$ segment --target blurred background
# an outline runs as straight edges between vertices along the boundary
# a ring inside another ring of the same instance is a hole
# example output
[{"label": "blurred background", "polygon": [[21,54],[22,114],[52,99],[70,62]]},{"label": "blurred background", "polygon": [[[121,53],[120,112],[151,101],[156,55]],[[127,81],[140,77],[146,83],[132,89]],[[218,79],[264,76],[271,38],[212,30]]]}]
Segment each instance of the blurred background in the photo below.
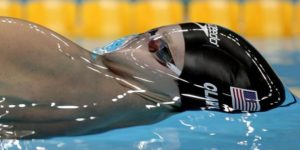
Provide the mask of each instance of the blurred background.
[{"label": "blurred background", "polygon": [[165,25],[183,22],[191,21],[212,23],[221,25],[231,29],[249,38],[273,38],[300,37],[300,1],[290,0],[196,0],[0,0],[0,16],[9,16],[29,20],[45,26],[59,33],[71,38],[111,39],[130,34],[143,32],[152,28]]},{"label": "blurred background", "polygon": [[101,46],[109,41],[126,35],[144,32],[152,28],[170,24],[173,24],[190,21],[212,23],[224,26],[242,35],[258,48],[272,65],[282,78],[296,93],[300,93],[300,50],[300,0],[0,0],[0,16],[7,16],[29,20],[47,27],[71,39],[89,50]]}]

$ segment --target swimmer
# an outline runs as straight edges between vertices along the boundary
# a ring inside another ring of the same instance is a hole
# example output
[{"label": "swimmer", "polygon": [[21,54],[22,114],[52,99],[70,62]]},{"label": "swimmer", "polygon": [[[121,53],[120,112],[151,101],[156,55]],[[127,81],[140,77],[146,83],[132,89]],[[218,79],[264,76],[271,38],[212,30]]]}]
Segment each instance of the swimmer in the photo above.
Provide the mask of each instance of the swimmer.
[{"label": "swimmer", "polygon": [[197,23],[186,23],[161,27],[136,35],[124,37],[111,43],[104,47],[88,51],[49,29],[27,21],[10,18],[0,17],[0,134],[1,138],[47,138],[57,136],[71,136],[91,134],[105,132],[110,130],[132,126],[150,124],[160,121],[178,113],[189,110],[209,110],[230,113],[267,111],[279,107],[286,99],[286,89],[271,68],[257,50],[239,35],[225,28],[211,24]]}]

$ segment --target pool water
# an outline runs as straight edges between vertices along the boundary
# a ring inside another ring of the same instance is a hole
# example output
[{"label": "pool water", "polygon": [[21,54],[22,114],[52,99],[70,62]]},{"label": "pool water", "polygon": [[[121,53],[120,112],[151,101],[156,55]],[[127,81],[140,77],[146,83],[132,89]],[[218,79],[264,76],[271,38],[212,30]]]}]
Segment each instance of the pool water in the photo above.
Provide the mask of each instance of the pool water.
[{"label": "pool water", "polygon": [[[103,150],[108,149],[119,150],[130,150],[134,149],[149,150],[175,150],[179,149],[192,150],[211,150],[226,149],[230,150],[235,149],[267,150],[279,149],[296,149],[300,147],[300,102],[286,107],[281,107],[267,112],[253,113],[231,114],[208,111],[191,111],[182,113],[155,124],[151,125],[134,127],[116,130],[100,134],[86,136],[70,137],[64,137],[40,140],[2,140],[0,143],[0,149],[29,149],[44,150],[61,149],[65,150],[69,149],[76,150]],[[282,52],[279,51],[270,53],[264,53],[268,60],[285,84],[297,92],[300,88],[300,51]],[[286,102],[292,102],[291,95],[288,94],[290,101]]]}]

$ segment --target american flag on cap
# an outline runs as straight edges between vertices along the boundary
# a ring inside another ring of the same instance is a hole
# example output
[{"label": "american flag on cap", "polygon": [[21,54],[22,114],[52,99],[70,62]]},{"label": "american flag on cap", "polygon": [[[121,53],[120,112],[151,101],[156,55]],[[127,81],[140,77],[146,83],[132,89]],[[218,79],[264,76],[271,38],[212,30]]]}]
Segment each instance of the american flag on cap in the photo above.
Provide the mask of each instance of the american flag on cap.
[{"label": "american flag on cap", "polygon": [[232,105],[233,109],[247,111],[260,111],[260,104],[258,100],[257,92],[252,90],[245,89],[234,87],[230,87],[232,100]]}]

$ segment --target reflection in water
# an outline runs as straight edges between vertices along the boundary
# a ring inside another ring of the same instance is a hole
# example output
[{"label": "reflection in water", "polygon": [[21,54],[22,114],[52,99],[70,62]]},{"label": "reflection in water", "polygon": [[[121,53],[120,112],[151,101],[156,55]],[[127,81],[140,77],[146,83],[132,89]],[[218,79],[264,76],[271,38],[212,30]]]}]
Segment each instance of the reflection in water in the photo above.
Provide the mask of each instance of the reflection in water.
[{"label": "reflection in water", "polygon": [[246,114],[242,115],[240,120],[238,120],[242,123],[244,123],[247,129],[245,135],[247,137],[251,136],[252,137],[248,140],[238,141],[237,144],[242,146],[246,146],[250,145],[252,150],[259,150],[260,145],[261,146],[260,142],[262,139],[263,138],[259,135],[254,135],[258,133],[255,132],[256,129],[251,125],[253,124],[255,119],[257,116],[256,114],[244,113]]},{"label": "reflection in water", "polygon": [[190,128],[190,130],[194,130],[196,127],[183,121],[184,120],[179,120],[181,124],[185,126]]},{"label": "reflection in water", "polygon": [[154,144],[161,143],[165,142],[164,138],[160,135],[159,134],[154,132],[153,134],[157,136],[157,138],[153,138],[147,141],[140,141],[138,145],[138,149],[141,150],[150,149],[147,147],[149,147],[153,148],[154,147],[150,145],[154,143],[156,143]]},{"label": "reflection in water", "polygon": [[3,149],[7,149],[14,148],[14,147],[18,149],[22,149],[23,147],[20,145],[19,140],[3,140],[2,142],[1,140],[0,148]]},{"label": "reflection in water", "polygon": [[178,132],[176,129],[170,128],[161,128],[152,132],[151,137],[154,137],[148,140],[144,140],[140,141],[139,142],[136,147],[140,150],[159,149],[180,149],[181,144],[180,141],[179,137]]}]

